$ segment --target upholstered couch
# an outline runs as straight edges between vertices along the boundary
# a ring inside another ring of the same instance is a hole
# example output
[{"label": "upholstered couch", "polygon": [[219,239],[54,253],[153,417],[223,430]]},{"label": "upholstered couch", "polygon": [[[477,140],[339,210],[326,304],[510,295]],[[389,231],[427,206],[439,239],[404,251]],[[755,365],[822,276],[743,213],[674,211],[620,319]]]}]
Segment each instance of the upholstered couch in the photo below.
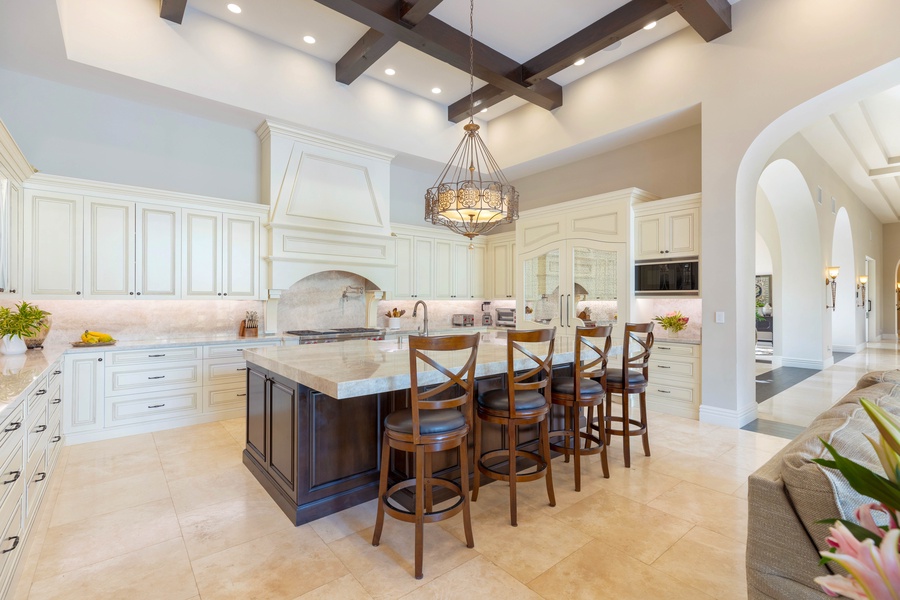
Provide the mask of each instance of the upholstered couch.
[{"label": "upholstered couch", "polygon": [[829,598],[814,581],[815,577],[829,574],[832,567],[819,565],[819,550],[825,550],[828,525],[817,523],[820,519],[841,518],[853,520],[856,507],[871,500],[856,494],[839,473],[811,462],[812,458],[829,456],[818,438],[826,440],[845,456],[881,472],[880,462],[863,433],[877,439],[877,431],[858,401],[865,397],[900,417],[900,370],[870,372],[859,380],[856,388],[815,419],[808,429],[749,477],[749,522],[746,559],[748,594],[750,600],[775,598],[789,600],[820,599]]}]

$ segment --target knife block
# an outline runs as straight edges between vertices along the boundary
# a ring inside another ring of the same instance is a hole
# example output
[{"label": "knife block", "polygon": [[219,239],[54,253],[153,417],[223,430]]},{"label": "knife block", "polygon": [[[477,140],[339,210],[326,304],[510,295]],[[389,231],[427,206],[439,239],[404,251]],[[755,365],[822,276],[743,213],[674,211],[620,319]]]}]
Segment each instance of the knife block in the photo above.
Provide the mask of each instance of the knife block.
[{"label": "knife block", "polygon": [[246,320],[242,320],[240,324],[239,333],[239,337],[258,337],[258,327],[246,327]]}]

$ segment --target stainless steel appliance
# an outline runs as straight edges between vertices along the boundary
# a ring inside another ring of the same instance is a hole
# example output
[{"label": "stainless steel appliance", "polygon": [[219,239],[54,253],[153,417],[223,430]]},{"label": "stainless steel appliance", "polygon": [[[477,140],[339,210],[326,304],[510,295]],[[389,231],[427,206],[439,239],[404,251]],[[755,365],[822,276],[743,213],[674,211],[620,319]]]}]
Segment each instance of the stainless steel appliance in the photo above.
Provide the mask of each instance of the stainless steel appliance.
[{"label": "stainless steel appliance", "polygon": [[335,328],[337,329],[317,330],[293,330],[284,332],[287,334],[299,336],[300,344],[306,344],[325,343],[352,340],[384,340],[384,330],[371,328]]},{"label": "stainless steel appliance", "polygon": [[474,314],[454,314],[452,317],[452,326],[474,326]]},{"label": "stainless steel appliance", "polygon": [[516,323],[516,308],[497,308],[497,320],[496,322],[497,326],[508,327],[515,327]]},{"label": "stainless steel appliance", "polygon": [[493,321],[492,316],[489,312],[485,312],[482,316],[482,326],[491,326],[493,325]]},{"label": "stainless steel appliance", "polygon": [[686,259],[679,259],[664,261],[640,261],[635,263],[635,296],[699,295],[699,260],[693,257]]}]

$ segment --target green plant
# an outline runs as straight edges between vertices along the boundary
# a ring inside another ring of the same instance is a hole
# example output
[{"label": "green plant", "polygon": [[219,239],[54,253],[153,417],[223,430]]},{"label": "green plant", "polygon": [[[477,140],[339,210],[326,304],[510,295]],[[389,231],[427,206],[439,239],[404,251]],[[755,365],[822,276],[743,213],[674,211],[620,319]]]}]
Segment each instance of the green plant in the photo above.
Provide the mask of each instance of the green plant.
[{"label": "green plant", "polygon": [[760,313],[759,309],[766,305],[760,300],[756,298],[755,307],[755,315],[756,321],[764,321],[764,316]]},{"label": "green plant", "polygon": [[15,306],[16,310],[6,307],[0,307],[0,336],[4,336],[8,335],[23,338],[31,337],[38,333],[42,324],[43,319],[52,314],[24,301]]},{"label": "green plant", "polygon": [[664,330],[672,332],[679,332],[685,328],[689,322],[689,318],[685,316],[679,311],[672,311],[663,316],[656,316],[653,320],[659,323]]}]

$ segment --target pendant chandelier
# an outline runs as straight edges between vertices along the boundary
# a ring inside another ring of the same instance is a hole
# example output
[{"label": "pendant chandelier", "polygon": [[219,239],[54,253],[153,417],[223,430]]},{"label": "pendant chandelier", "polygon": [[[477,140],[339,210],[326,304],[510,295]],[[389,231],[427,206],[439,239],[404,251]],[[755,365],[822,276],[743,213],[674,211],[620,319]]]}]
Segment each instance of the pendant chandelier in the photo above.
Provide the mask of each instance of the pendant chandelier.
[{"label": "pendant chandelier", "polygon": [[501,223],[511,223],[518,218],[518,193],[505,177],[478,133],[480,126],[474,123],[474,0],[470,0],[470,100],[469,123],[464,126],[465,134],[435,184],[425,192],[426,203],[425,220],[435,224],[441,224],[470,239],[490,231]]}]

